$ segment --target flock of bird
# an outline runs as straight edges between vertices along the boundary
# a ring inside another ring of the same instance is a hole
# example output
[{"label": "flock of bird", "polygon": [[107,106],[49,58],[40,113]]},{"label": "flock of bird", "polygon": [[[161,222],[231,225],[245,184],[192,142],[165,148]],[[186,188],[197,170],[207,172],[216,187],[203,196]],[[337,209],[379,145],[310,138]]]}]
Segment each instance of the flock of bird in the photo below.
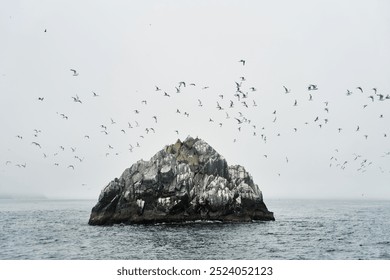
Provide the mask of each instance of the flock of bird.
[{"label": "flock of bird", "polygon": [[[319,129],[325,129],[330,122],[335,122],[330,113],[332,109],[328,100],[322,101],[324,111],[312,116],[309,120],[286,130],[277,131],[279,118],[286,118],[286,113],[281,109],[267,107],[260,101],[261,95],[257,87],[249,85],[245,76],[240,76],[231,85],[231,91],[224,93],[215,93],[209,85],[198,86],[195,82],[181,81],[171,88],[165,89],[158,85],[152,86],[150,90],[154,92],[153,99],[142,99],[132,110],[132,118],[125,123],[119,122],[112,117],[105,123],[96,124],[95,131],[99,131],[101,137],[124,137],[128,143],[127,149],[129,153],[141,148],[143,140],[147,137],[152,137],[157,134],[162,116],[155,114],[147,115],[141,114],[142,106],[149,106],[152,102],[158,103],[181,96],[193,101],[192,106],[186,110],[176,101],[170,102],[171,106],[167,110],[186,119],[190,119],[194,113],[197,113],[196,121],[209,126],[233,131],[235,136],[231,141],[236,144],[239,140],[245,143],[245,137],[255,137],[259,143],[265,144],[273,139],[296,134],[305,126],[314,125]],[[47,151],[40,141],[42,131],[38,129],[32,129],[33,141],[29,142],[32,148],[41,151],[43,161],[50,158],[53,166],[75,170],[79,164],[84,163],[85,158],[78,147],[59,145],[56,151]],[[360,153],[354,153],[347,157],[340,155],[337,147],[329,157],[329,167],[344,170],[356,162],[355,171],[364,173],[373,165],[375,160]],[[300,92],[305,92],[306,98],[294,94],[294,90],[287,85],[280,85],[279,97],[289,96],[290,106],[293,108],[312,103],[321,95],[319,86],[313,83],[301,88]],[[346,97],[351,98],[355,95],[359,95],[362,100],[366,100],[361,106],[361,110],[366,110],[371,104],[379,102],[390,102],[390,95],[381,93],[376,87],[366,90],[359,86],[355,86],[355,90],[347,89],[345,93]],[[89,96],[85,96],[81,99],[78,95],[70,96],[68,101],[76,103],[75,106],[84,106],[93,99],[98,100],[102,95],[92,91]],[[104,156],[118,155],[123,152],[110,143],[104,148]],[[28,168],[28,162],[15,162],[11,159],[7,159],[4,164],[9,167]],[[66,163],[61,161],[60,156],[66,150],[72,154],[73,160]],[[341,134],[349,129],[340,126],[328,133]],[[159,133],[172,133],[180,136],[179,128],[172,127],[172,131],[163,131]],[[80,78],[79,71],[70,68],[70,74],[76,79]],[[67,122],[71,115],[57,112],[58,116]],[[357,123],[353,132],[359,135],[363,128]],[[387,166],[376,166],[382,173],[390,171]],[[35,102],[46,102],[45,96],[40,96],[35,98]],[[382,157],[390,157],[390,149],[383,151]],[[265,152],[261,157],[264,161],[269,159],[271,155]],[[282,160],[287,164],[292,159],[286,154]],[[379,111],[377,119],[384,119],[386,114]],[[24,141],[25,135],[15,135],[18,141]],[[238,61],[240,67],[245,67],[246,61],[242,59]],[[190,96],[194,90],[203,93],[203,95]],[[381,133],[383,138],[388,138],[388,132],[384,129]],[[82,137],[87,141],[91,141],[92,136],[86,134]],[[259,118],[259,111],[267,115],[266,119]],[[370,137],[367,133],[362,133],[363,138],[368,141]],[[117,130],[117,135],[111,132]],[[279,171],[277,175],[281,175]]]}]

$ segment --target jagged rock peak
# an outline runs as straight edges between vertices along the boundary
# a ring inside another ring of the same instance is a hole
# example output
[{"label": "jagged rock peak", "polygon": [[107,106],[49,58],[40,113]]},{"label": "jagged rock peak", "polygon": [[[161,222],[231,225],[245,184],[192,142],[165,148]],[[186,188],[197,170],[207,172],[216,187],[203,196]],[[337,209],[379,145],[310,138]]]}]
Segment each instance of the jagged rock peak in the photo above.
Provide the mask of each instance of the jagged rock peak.
[{"label": "jagged rock peak", "polygon": [[175,144],[169,145],[157,153],[148,161],[140,160],[124,171],[120,177],[113,180],[102,190],[97,203],[92,209],[89,224],[94,225],[102,225],[118,223],[145,223],[178,222],[202,220],[237,221],[268,220],[274,220],[273,213],[269,211],[263,201],[262,193],[251,177],[241,165],[229,166],[224,158],[203,140],[188,136],[183,143],[179,139]]}]

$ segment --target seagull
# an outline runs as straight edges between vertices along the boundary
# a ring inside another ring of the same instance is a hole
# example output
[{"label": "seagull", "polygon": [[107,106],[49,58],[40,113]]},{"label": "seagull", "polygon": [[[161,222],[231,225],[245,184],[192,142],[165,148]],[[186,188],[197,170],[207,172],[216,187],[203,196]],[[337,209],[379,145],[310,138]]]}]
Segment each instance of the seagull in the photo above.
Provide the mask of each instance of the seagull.
[{"label": "seagull", "polygon": [[166,92],[164,92],[164,96],[170,97],[170,95]]},{"label": "seagull", "polygon": [[111,118],[110,117],[111,121],[111,124],[116,124],[116,122]]},{"label": "seagull", "polygon": [[198,104],[199,102],[198,106],[201,107],[203,106],[201,101],[202,100],[198,99]]},{"label": "seagull", "polygon": [[245,66],[246,61],[242,59],[241,60],[237,62],[242,63],[243,66]]},{"label": "seagull", "polygon": [[73,76],[78,76],[79,74],[76,70],[72,69],[69,70],[73,72]]},{"label": "seagull", "polygon": [[98,97],[99,95],[94,92],[91,93],[93,93],[93,97]]},{"label": "seagull", "polygon": [[309,94],[309,101],[312,101],[312,96],[313,95]]},{"label": "seagull", "polygon": [[242,120],[241,120],[237,118],[234,118],[237,120],[238,124],[242,124]]},{"label": "seagull", "polygon": [[81,104],[82,103],[77,94],[76,97],[72,97],[74,102],[77,102]]},{"label": "seagull", "polygon": [[145,104],[146,106],[147,104],[147,100],[142,100],[141,103]]},{"label": "seagull", "polygon": [[156,90],[155,88],[156,91],[161,91],[161,89],[157,86],[155,86]]},{"label": "seagull", "polygon": [[152,118],[154,119],[157,124],[157,116],[153,116]]},{"label": "seagull", "polygon": [[283,86],[285,90],[286,95],[288,93],[290,93],[290,91],[287,87]]},{"label": "seagull", "polygon": [[72,165],[70,165],[66,168],[72,168],[74,171],[74,166]]},{"label": "seagull", "polygon": [[186,87],[186,83],[184,81],[180,81],[182,82],[179,82],[179,88],[182,86]]},{"label": "seagull", "polygon": [[15,136],[20,139],[23,139],[23,137],[19,135]]},{"label": "seagull", "polygon": [[357,87],[357,89],[359,89],[363,94],[363,90],[362,87]]},{"label": "seagull", "polygon": [[44,99],[44,97],[38,97],[39,102],[40,101],[43,101]]},{"label": "seagull", "polygon": [[296,99],[293,106],[297,106],[297,101]]},{"label": "seagull", "polygon": [[33,144],[39,147],[40,149],[41,147],[41,145],[40,144],[36,142],[32,142],[31,144]]},{"label": "seagull", "polygon": [[308,86],[308,90],[318,90],[317,85],[311,84]]}]

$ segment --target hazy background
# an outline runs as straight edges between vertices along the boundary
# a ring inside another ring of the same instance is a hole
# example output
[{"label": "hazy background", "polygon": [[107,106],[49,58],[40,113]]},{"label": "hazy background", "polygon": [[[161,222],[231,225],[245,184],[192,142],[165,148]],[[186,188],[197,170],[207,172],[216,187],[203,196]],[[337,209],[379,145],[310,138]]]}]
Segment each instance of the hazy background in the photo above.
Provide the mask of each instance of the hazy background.
[{"label": "hazy background", "polygon": [[[390,199],[390,100],[380,101],[376,95],[373,103],[369,97],[376,87],[378,94],[390,95],[390,2],[385,1],[29,1],[2,0],[0,12],[0,194],[41,194],[49,197],[97,199],[102,188],[112,179],[120,176],[123,170],[142,158],[147,160],[166,145],[190,135],[204,139],[226,158],[229,164],[241,164],[248,170],[267,198],[331,198]],[[236,84],[243,75],[246,79],[241,86],[243,93],[248,92],[247,108],[235,98]],[[320,90],[308,92],[306,87],[313,82]],[[180,81],[185,81],[188,86],[175,93]],[[249,121],[238,126],[236,118],[243,120],[239,112]],[[69,69],[76,69],[80,75],[74,77]],[[83,104],[72,101],[77,94]],[[283,85],[292,90],[286,95]],[[242,58],[246,60],[245,66],[238,62]],[[230,100],[234,101],[234,108],[229,108]],[[103,131],[102,124],[107,127],[107,136]],[[216,109],[218,102],[225,110]],[[144,130],[153,127],[156,133]],[[354,93],[347,97],[347,89]],[[198,107],[198,98],[204,106]],[[35,136],[34,128],[41,131]],[[163,90],[156,92],[155,85]],[[171,97],[163,96],[165,90]],[[309,92],[314,99],[309,102]],[[158,123],[151,117],[157,115]],[[40,143],[40,148],[31,143]],[[68,116],[67,121],[60,114]]]}]

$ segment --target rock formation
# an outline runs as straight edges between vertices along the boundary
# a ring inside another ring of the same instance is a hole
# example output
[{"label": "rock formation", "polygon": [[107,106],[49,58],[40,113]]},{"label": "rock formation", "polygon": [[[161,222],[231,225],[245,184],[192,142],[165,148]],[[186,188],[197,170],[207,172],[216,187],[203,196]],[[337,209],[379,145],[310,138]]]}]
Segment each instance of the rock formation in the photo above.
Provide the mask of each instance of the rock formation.
[{"label": "rock formation", "polygon": [[228,166],[227,161],[202,139],[188,137],[183,143],[179,139],[175,144],[167,146],[147,161],[140,160],[124,171],[120,178],[112,181],[102,190],[97,203],[92,210],[89,221],[89,225],[108,225],[118,223],[147,223],[178,222],[204,220],[213,220],[234,222],[258,220],[274,220],[273,213],[269,211],[263,201],[262,193],[251,177],[241,165]]}]

